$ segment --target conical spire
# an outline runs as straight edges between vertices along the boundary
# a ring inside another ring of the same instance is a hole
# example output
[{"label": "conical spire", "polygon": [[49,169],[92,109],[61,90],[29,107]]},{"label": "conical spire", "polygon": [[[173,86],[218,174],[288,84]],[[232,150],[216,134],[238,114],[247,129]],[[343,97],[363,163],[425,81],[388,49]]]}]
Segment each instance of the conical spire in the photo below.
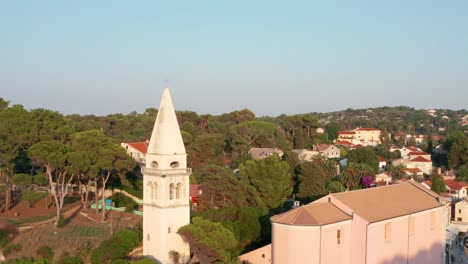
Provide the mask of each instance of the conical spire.
[{"label": "conical spire", "polygon": [[170,93],[168,88],[165,88],[162,97],[158,113],[152,133],[147,152],[149,154],[169,155],[180,154],[186,154],[181,134],[175,112]]}]

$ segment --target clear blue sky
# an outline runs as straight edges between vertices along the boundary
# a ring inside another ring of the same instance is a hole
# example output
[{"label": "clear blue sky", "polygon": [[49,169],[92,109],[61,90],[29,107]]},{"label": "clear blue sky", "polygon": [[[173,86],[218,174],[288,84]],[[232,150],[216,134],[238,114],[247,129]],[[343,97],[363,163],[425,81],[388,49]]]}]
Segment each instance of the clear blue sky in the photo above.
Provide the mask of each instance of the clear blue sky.
[{"label": "clear blue sky", "polygon": [[467,109],[468,102],[468,1],[271,1],[73,1],[1,1],[0,6],[0,97],[28,108],[47,108],[65,113],[94,114],[141,112],[150,107],[158,107],[165,79],[169,81],[176,109],[216,114],[247,108],[255,112],[257,116],[331,111],[352,108],[405,105],[417,108],[432,108]]}]

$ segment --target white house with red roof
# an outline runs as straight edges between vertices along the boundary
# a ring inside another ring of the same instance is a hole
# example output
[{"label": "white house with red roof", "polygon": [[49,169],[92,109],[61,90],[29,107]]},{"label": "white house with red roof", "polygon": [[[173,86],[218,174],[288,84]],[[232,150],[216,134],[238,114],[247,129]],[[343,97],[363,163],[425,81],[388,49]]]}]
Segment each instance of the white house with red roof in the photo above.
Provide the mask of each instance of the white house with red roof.
[{"label": "white house with red roof", "polygon": [[377,185],[387,185],[391,183],[392,181],[392,177],[390,172],[388,171],[386,171],[375,175],[375,181]]},{"label": "white house with red roof", "polygon": [[133,158],[134,158],[136,162],[140,165],[144,165],[146,162],[146,157],[149,141],[145,141],[143,142],[121,142],[121,146],[126,149],[127,153]]},{"label": "white house with red roof", "polygon": [[381,143],[381,130],[373,128],[357,128],[351,131],[340,131],[338,137],[337,142],[344,141],[350,142],[354,145],[371,146],[375,146]]},{"label": "white house with red roof", "polygon": [[423,171],[421,169],[417,168],[405,168],[405,173],[409,176],[423,176]]},{"label": "white house with red roof", "polygon": [[379,165],[379,169],[380,171],[384,170],[387,164],[386,160],[383,158],[379,156],[378,155]]},{"label": "white house with red roof", "polygon": [[394,152],[399,151],[401,156],[401,158],[408,159],[409,157],[409,153],[414,152],[419,152],[423,151],[419,148],[413,146],[403,147],[399,148],[399,147],[394,146],[389,149],[391,151],[389,152]]},{"label": "white house with red roof", "polygon": [[428,153],[420,151],[416,152],[410,152],[408,156],[409,156],[409,161],[407,165],[407,168],[416,168],[420,169],[423,173],[428,174],[432,174],[432,166],[431,155]]},{"label": "white house with red roof", "polygon": [[466,196],[467,198],[467,193],[468,183],[462,182],[458,182],[454,180],[444,180],[446,187],[446,192],[451,196],[456,199],[464,199]]}]

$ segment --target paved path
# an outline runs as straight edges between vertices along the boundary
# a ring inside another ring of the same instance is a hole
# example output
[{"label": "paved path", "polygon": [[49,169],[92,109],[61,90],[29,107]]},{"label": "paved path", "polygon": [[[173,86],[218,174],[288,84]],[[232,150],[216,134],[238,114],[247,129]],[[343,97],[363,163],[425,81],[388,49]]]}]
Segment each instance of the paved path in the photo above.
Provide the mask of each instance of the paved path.
[{"label": "paved path", "polygon": [[466,237],[462,236],[464,237],[458,237],[456,242],[453,243],[451,248],[450,249],[450,254],[455,256],[455,260],[454,264],[468,264],[468,258],[467,256],[468,250],[464,245],[464,238]]}]

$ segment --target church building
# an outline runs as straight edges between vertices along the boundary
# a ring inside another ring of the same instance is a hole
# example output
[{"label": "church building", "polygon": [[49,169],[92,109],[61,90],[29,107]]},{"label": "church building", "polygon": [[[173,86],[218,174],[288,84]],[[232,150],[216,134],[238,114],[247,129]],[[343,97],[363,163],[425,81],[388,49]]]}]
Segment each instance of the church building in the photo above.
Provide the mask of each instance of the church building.
[{"label": "church building", "polygon": [[182,263],[190,258],[190,247],[177,233],[178,228],[190,224],[189,186],[189,177],[192,169],[187,168],[187,156],[169,90],[165,88],[149,143],[146,156],[146,165],[142,169],[144,189],[143,208],[144,212],[143,221],[143,255],[153,258],[161,263],[169,263],[170,255],[176,253]]}]

